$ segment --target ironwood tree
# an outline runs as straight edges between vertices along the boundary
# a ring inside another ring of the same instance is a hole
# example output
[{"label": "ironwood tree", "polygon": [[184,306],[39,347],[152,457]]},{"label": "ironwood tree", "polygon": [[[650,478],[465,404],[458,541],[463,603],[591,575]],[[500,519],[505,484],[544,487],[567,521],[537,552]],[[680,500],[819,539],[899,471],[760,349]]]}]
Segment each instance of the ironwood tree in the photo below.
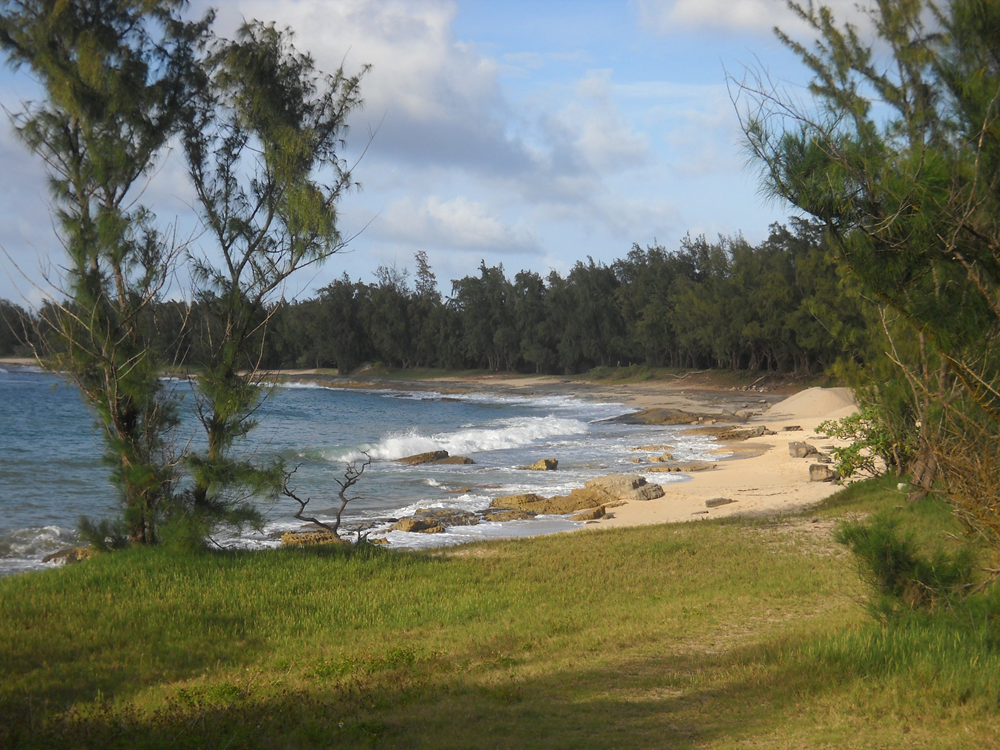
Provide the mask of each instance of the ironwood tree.
[{"label": "ironwood tree", "polygon": [[219,522],[241,523],[260,519],[255,500],[280,493],[285,473],[281,460],[263,460],[239,451],[239,442],[257,425],[255,415],[266,393],[260,373],[270,319],[290,276],[308,266],[318,264],[343,249],[346,243],[338,228],[338,201],[353,184],[350,168],[341,155],[349,114],[361,106],[360,83],[366,69],[348,76],[342,67],[330,76],[318,72],[311,57],[294,49],[290,31],[254,21],[243,25],[233,40],[216,40],[201,67],[203,82],[183,134],[184,147],[202,221],[212,242],[204,253],[189,251],[201,314],[198,332],[204,367],[195,379],[196,410],[207,439],[207,449],[186,458],[192,477],[190,516],[205,529]]},{"label": "ironwood tree", "polygon": [[169,139],[178,131],[191,93],[195,58],[212,16],[186,22],[180,15],[186,4],[181,0],[1,0],[0,5],[0,47],[12,67],[27,69],[44,91],[44,99],[24,105],[11,119],[23,143],[45,163],[54,207],[54,223],[65,251],[64,272],[55,300],[42,308],[51,348],[43,362],[76,384],[99,418],[106,452],[123,509],[121,534],[137,545],[156,542],[158,521],[170,510],[177,471],[168,436],[177,423],[176,402],[161,382],[161,363],[142,336],[141,315],[160,299],[180,248],[158,225],[152,211],[141,203],[141,188]]}]

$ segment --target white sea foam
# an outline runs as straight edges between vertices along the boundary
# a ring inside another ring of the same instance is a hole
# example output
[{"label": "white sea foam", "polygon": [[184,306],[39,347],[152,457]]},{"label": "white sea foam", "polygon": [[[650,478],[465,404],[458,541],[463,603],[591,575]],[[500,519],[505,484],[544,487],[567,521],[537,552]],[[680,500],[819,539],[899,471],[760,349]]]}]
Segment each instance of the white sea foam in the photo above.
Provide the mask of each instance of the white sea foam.
[{"label": "white sea foam", "polygon": [[581,435],[587,433],[587,424],[579,420],[550,416],[546,417],[523,417],[498,420],[484,427],[466,427],[454,432],[427,436],[415,431],[389,436],[370,448],[371,457],[382,459],[394,459],[429,451],[446,450],[452,455],[466,455],[484,452],[520,448],[540,440],[566,435]]}]

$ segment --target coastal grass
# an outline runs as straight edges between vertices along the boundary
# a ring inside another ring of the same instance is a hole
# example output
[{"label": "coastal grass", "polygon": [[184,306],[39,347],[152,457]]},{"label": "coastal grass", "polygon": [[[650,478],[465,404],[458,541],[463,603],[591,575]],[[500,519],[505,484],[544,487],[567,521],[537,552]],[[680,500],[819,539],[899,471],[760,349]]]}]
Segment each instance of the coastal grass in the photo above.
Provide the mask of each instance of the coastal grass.
[{"label": "coastal grass", "polygon": [[908,505],[890,480],[855,484],[806,516],[716,521],[597,531],[402,553],[371,546],[176,555],[164,549],[128,550],[69,567],[0,579],[0,747],[364,747],[441,748],[499,747],[618,748],[996,747],[1000,690],[1000,600],[986,592],[953,609],[908,613],[887,626],[867,618],[854,561],[827,533],[839,519],[881,511],[899,513],[902,525],[930,544],[957,530],[946,508],[932,499]]}]

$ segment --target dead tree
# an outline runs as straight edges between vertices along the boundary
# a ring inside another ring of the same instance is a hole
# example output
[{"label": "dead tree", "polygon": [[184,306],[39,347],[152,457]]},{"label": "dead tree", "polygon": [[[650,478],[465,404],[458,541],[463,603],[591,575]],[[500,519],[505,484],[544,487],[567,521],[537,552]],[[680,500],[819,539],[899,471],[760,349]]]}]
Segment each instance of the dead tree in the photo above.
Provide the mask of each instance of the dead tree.
[{"label": "dead tree", "polygon": [[290,471],[286,471],[283,484],[282,494],[298,503],[300,509],[294,514],[294,518],[315,524],[339,538],[339,530],[343,513],[348,503],[358,497],[347,497],[348,490],[360,480],[364,472],[371,464],[372,459],[368,452],[362,451],[365,458],[363,462],[355,461],[347,463],[343,479],[333,479],[339,487],[338,495],[340,502],[333,525],[321,521],[314,517],[308,517],[304,515],[311,498],[301,499],[290,485],[292,477],[301,464]]}]

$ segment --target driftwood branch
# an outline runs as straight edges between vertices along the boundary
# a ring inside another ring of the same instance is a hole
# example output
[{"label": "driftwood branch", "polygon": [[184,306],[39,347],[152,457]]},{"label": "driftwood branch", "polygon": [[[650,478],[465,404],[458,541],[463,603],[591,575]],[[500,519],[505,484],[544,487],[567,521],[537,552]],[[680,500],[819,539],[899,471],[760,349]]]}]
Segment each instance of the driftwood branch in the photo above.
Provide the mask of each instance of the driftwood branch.
[{"label": "driftwood branch", "polygon": [[349,502],[358,498],[347,496],[348,490],[359,482],[364,472],[371,464],[372,459],[368,452],[362,451],[365,460],[348,462],[342,479],[333,479],[339,487],[338,495],[340,502],[334,523],[330,524],[313,517],[304,515],[311,498],[301,499],[290,485],[292,477],[301,465],[297,465],[292,470],[285,473],[282,490],[282,494],[298,503],[299,509],[293,517],[300,520],[312,523],[330,532],[339,538],[339,530],[343,513]]}]

